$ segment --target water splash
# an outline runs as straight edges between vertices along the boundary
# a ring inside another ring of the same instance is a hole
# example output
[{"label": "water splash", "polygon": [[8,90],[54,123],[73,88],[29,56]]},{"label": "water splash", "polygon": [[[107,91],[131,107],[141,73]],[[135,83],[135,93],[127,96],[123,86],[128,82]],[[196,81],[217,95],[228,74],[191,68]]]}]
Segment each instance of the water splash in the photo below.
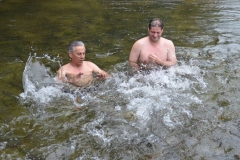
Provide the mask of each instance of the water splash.
[{"label": "water splash", "polygon": [[24,92],[20,94],[20,99],[22,103],[28,103],[46,105],[52,102],[55,102],[61,100],[62,98],[67,99],[69,98],[73,100],[73,96],[71,94],[63,92],[63,87],[68,86],[63,84],[58,83],[54,80],[56,75],[57,74],[55,74],[51,72],[51,68],[45,66],[46,64],[51,63],[56,63],[60,65],[59,57],[55,58],[51,58],[47,55],[43,55],[42,57],[37,57],[36,54],[33,56],[30,55],[26,64],[23,74],[23,80],[22,78],[23,84]]},{"label": "water splash", "polygon": [[[91,86],[84,88],[77,88],[70,85],[56,83],[51,68],[46,67],[46,61],[56,63],[56,61],[47,57],[42,57],[30,56],[25,68],[23,75],[23,80],[24,92],[20,94],[22,103],[30,103],[32,115],[40,121],[48,121],[48,126],[43,126],[44,130],[49,131],[48,134],[54,135],[55,132],[65,132],[79,128],[81,133],[81,143],[86,145],[79,145],[79,139],[75,139],[75,134],[70,136],[71,141],[78,142],[77,144],[73,145],[69,148],[73,153],[76,148],[81,147],[85,154],[90,154],[91,151],[87,147],[89,143],[101,144],[101,149],[110,149],[125,150],[125,148],[134,146],[132,152],[141,152],[141,150],[145,150],[144,154],[153,153],[160,150],[163,143],[174,143],[180,140],[171,137],[165,142],[166,135],[175,130],[181,129],[190,124],[191,119],[195,117],[192,112],[194,106],[203,106],[200,94],[204,92],[207,85],[203,79],[204,71],[197,66],[191,64],[189,65],[183,64],[166,69],[157,69],[150,72],[144,72],[133,74],[129,71],[128,62],[122,63],[116,65],[111,73],[114,76],[105,81],[97,82]],[[75,113],[69,109],[77,106],[83,108],[79,113],[87,112],[91,114],[83,114],[82,117],[72,117]],[[56,119],[57,116],[59,120],[70,116],[70,122],[65,122],[58,124],[54,121],[49,121],[49,119]],[[57,110],[48,110],[53,107],[58,108]],[[83,125],[79,126],[79,123],[84,121]],[[80,97],[80,102],[75,99]],[[93,158],[94,153],[91,153]],[[85,137],[84,143],[82,141]]]}]

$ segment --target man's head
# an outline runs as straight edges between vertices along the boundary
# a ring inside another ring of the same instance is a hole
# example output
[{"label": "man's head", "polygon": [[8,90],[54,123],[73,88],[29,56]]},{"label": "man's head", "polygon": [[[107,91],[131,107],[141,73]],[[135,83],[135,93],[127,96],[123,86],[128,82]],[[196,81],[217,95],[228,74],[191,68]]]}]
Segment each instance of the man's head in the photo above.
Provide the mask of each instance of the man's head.
[{"label": "man's head", "polygon": [[71,53],[74,53],[75,47],[78,46],[84,46],[85,47],[84,43],[81,41],[74,41],[70,43],[68,49]]},{"label": "man's head", "polygon": [[77,66],[81,65],[83,62],[85,58],[85,51],[86,51],[84,43],[81,41],[74,41],[70,43],[68,50],[68,54],[72,62],[73,63]]},{"label": "man's head", "polygon": [[161,37],[163,32],[164,24],[160,19],[156,18],[153,18],[155,19],[150,20],[148,28],[148,30],[150,41],[154,42],[158,42],[159,41]]},{"label": "man's head", "polygon": [[163,20],[162,22],[159,18],[155,18],[151,20],[150,19],[148,28],[149,30],[153,27],[160,27],[162,30],[164,27],[164,25]]}]

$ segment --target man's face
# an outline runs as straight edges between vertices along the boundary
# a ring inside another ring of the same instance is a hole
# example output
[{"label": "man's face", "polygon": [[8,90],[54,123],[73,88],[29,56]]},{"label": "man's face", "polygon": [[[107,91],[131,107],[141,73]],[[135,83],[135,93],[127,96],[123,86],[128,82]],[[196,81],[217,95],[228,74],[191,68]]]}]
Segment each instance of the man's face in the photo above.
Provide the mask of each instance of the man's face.
[{"label": "man's face", "polygon": [[73,53],[72,54],[69,50],[69,56],[72,60],[73,63],[78,66],[82,64],[85,58],[85,50],[86,52],[85,46],[76,46]]},{"label": "man's face", "polygon": [[155,42],[159,41],[160,38],[162,34],[163,30],[163,29],[157,26],[158,27],[150,27],[152,28],[148,30],[149,36],[151,41]]}]

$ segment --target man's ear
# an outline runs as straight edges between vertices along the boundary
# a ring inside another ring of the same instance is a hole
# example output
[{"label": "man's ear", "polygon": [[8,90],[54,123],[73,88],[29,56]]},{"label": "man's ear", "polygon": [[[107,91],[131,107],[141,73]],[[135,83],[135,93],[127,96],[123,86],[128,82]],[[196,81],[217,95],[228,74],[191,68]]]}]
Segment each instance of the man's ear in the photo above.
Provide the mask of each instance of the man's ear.
[{"label": "man's ear", "polygon": [[69,58],[72,58],[72,54],[69,50],[68,53]]}]

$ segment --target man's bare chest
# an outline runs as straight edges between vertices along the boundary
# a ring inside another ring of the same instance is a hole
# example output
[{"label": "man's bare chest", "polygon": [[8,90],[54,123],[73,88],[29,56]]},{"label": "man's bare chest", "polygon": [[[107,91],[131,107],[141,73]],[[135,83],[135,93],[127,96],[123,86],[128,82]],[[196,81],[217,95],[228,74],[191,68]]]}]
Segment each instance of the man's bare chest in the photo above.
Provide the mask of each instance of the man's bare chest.
[{"label": "man's bare chest", "polygon": [[155,47],[147,47],[142,49],[139,57],[139,61],[143,63],[144,62],[148,62],[149,60],[149,54],[153,54],[157,56],[158,58],[162,60],[166,60],[167,58],[167,48],[161,47],[153,48]]}]

